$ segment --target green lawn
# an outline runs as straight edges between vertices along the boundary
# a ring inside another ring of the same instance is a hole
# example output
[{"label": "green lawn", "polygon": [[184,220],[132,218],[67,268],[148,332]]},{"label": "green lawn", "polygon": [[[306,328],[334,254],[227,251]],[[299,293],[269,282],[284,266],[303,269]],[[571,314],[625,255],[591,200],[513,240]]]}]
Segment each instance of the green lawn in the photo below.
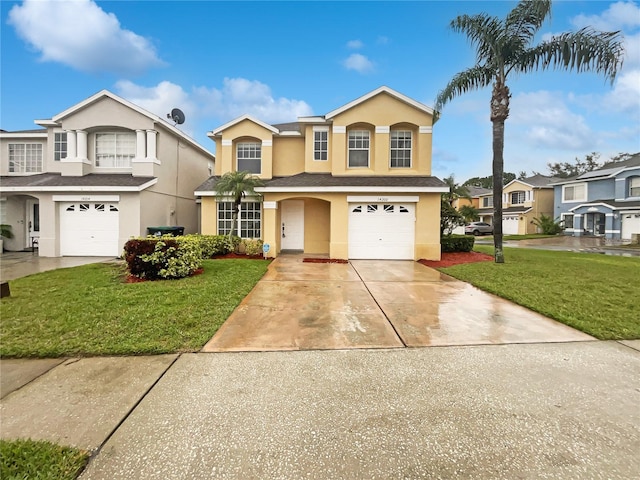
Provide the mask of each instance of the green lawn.
[{"label": "green lawn", "polygon": [[[532,234],[527,234],[525,235],[503,235],[503,241],[514,241],[534,239],[540,239],[558,237],[559,235]],[[489,240],[493,241],[493,235],[481,237],[479,237],[485,240]]]},{"label": "green lawn", "polygon": [[[552,251],[516,248],[505,248],[505,263],[482,262],[438,269],[443,272],[571,326],[600,339],[640,339],[640,334],[640,257],[628,257],[560,251]],[[493,247],[475,246],[475,250],[493,255]]]},{"label": "green lawn", "polygon": [[213,335],[266,271],[269,261],[236,259],[204,260],[204,273],[185,279],[136,283],[125,283],[124,264],[94,264],[46,272],[11,281],[11,296],[0,301],[1,326],[0,331],[0,356],[34,357],[153,354],[199,350]]},{"label": "green lawn", "polygon": [[6,480],[42,479],[61,480],[72,480],[76,478],[85,465],[89,457],[88,452],[68,447],[61,447],[48,442],[27,440],[6,441],[0,439],[0,479]]}]

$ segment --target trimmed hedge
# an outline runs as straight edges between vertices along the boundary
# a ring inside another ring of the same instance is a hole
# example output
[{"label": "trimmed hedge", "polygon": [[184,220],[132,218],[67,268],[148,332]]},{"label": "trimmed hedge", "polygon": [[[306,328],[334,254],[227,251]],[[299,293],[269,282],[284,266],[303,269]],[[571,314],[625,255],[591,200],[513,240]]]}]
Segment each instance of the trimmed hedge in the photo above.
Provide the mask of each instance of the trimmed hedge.
[{"label": "trimmed hedge", "polygon": [[463,235],[450,235],[446,236],[442,236],[441,241],[441,252],[470,252],[473,248],[475,240],[475,236]]},{"label": "trimmed hedge", "polygon": [[199,240],[189,236],[185,237],[174,237],[168,235],[160,237],[152,237],[132,239],[127,242],[124,247],[124,257],[131,275],[150,280],[183,278],[191,275],[202,265],[202,251]]}]

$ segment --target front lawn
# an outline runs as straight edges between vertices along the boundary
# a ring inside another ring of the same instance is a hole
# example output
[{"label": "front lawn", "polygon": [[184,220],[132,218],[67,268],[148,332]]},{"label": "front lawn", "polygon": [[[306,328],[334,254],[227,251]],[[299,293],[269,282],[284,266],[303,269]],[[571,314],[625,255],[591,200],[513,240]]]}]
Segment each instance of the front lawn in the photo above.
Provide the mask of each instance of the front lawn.
[{"label": "front lawn", "polygon": [[[640,339],[640,312],[638,304],[640,297],[640,258],[570,252],[515,248],[505,248],[505,264],[484,262],[460,265],[437,269],[447,274],[514,302],[601,339]],[[475,250],[493,255],[493,247],[475,246]]]},{"label": "front lawn", "polygon": [[199,350],[213,335],[266,271],[269,261],[224,259],[203,261],[204,273],[184,279],[133,283],[125,283],[125,267],[120,264],[94,264],[51,271],[11,281],[11,297],[1,299],[0,356],[38,357],[155,354]]},{"label": "front lawn", "polygon": [[70,480],[76,479],[90,457],[88,452],[69,447],[61,447],[51,443],[42,441],[22,440],[8,441],[0,439],[0,477],[4,480],[43,479]]}]

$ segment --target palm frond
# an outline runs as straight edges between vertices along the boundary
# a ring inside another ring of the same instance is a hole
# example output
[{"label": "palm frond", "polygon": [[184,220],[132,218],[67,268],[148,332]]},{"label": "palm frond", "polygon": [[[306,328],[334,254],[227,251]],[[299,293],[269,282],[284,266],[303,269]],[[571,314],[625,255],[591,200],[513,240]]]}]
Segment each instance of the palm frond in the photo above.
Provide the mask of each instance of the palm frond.
[{"label": "palm frond", "polygon": [[573,70],[580,72],[590,71],[604,74],[612,84],[618,72],[622,66],[624,54],[623,38],[620,32],[600,32],[593,30],[590,26],[575,32],[570,32],[555,36],[524,52],[520,60],[513,68],[517,68],[521,72],[528,72],[534,70],[558,69]]},{"label": "palm frond", "polygon": [[465,34],[469,40],[471,44],[475,46],[478,63],[490,63],[499,51],[498,41],[503,30],[501,21],[497,18],[486,14],[470,15],[460,15],[450,22],[450,28],[456,32]]},{"label": "palm frond", "polygon": [[551,12],[551,0],[527,0],[519,3],[507,16],[505,20],[505,37],[508,38],[510,43],[516,42],[523,48],[529,45]]},{"label": "palm frond", "polygon": [[477,65],[473,67],[457,74],[454,77],[443,90],[439,92],[435,102],[435,111],[440,112],[446,103],[450,101],[455,97],[473,90],[477,90],[485,87],[491,84],[496,75],[496,71],[495,67],[487,65]]}]

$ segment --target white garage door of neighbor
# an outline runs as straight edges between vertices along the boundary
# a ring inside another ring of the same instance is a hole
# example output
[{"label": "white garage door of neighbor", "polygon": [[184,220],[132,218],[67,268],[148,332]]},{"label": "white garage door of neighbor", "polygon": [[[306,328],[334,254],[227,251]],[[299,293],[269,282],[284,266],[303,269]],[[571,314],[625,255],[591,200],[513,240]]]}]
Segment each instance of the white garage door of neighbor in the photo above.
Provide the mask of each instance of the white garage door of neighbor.
[{"label": "white garage door of neighbor", "polygon": [[62,256],[118,256],[121,252],[118,245],[119,231],[119,207],[117,203],[84,202],[75,202],[71,203],[60,203],[60,250]]},{"label": "white garage door of neighbor", "polygon": [[518,215],[510,215],[508,216],[503,216],[503,234],[508,235],[518,235]]},{"label": "white garage door of neighbor", "polygon": [[625,240],[631,240],[631,234],[636,233],[640,234],[640,214],[622,214],[622,231],[621,238]]},{"label": "white garage door of neighbor", "polygon": [[370,203],[349,203],[348,253],[349,259],[414,259],[415,235],[415,204]]}]

